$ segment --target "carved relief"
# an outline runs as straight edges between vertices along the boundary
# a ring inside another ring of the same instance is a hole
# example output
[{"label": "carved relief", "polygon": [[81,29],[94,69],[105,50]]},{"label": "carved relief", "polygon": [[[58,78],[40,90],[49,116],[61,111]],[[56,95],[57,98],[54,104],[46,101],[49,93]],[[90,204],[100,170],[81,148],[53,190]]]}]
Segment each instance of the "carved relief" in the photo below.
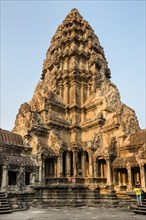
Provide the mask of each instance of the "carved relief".
[{"label": "carved relief", "polygon": [[48,140],[48,144],[54,151],[58,156],[60,151],[61,150],[63,149],[63,141],[59,139],[59,138],[56,133],[52,130],[51,129]]},{"label": "carved relief", "polygon": [[109,154],[113,156],[116,156],[117,154],[117,142],[116,137],[112,137],[111,140],[111,142],[109,148]]},{"label": "carved relief", "polygon": [[96,149],[102,146],[102,137],[101,133],[96,134],[98,133],[94,133],[94,135],[92,143],[92,147],[94,150],[94,151],[98,150]]}]

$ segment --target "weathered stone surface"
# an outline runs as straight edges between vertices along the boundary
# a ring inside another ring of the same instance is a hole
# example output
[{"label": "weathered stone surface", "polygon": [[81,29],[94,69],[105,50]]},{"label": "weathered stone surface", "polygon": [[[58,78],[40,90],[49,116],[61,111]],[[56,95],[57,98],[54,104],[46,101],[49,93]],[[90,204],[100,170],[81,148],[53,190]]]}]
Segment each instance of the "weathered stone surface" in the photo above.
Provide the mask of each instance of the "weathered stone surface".
[{"label": "weathered stone surface", "polygon": [[[39,185],[47,186],[50,182],[49,178],[56,178],[56,183],[58,178],[66,177],[68,185],[72,181],[82,180],[82,185],[93,189],[100,188],[100,193],[108,193],[108,190],[113,188],[118,191],[131,191],[137,181],[141,182],[143,189],[146,189],[146,173],[145,138],[145,130],[141,130],[134,110],[122,103],[118,89],[111,81],[111,73],[102,47],[98,38],[89,24],[83,18],[79,13],[77,9],[73,9],[58,28],[52,39],[50,47],[47,51],[43,66],[42,75],[34,92],[32,99],[29,103],[22,104],[17,115],[13,131],[21,135],[27,145],[31,146],[33,155],[37,161],[38,169],[38,179]],[[141,134],[141,138],[137,137]]]}]

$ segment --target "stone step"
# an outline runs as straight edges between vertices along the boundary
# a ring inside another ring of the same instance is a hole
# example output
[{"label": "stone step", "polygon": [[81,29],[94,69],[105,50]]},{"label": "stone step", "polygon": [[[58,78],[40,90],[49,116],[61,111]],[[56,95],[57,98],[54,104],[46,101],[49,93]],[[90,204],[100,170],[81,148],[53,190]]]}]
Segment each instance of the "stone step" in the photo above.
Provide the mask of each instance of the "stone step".
[{"label": "stone step", "polygon": [[135,209],[140,210],[145,210],[146,212],[146,206],[140,205],[136,206],[135,205]]},{"label": "stone step", "polygon": [[6,193],[2,192],[0,194],[0,214],[4,214],[11,213],[11,208],[9,203],[7,197]]},{"label": "stone step", "polygon": [[140,205],[138,205],[140,208],[141,206],[146,208],[146,205],[144,204]]},{"label": "stone step", "polygon": [[131,210],[132,208],[133,212],[138,214],[142,214],[146,215],[146,204],[143,204],[144,203],[146,202],[143,202],[143,199],[142,202],[143,203],[140,205],[134,204],[131,205]]},{"label": "stone step", "polygon": [[7,201],[7,200],[6,196],[5,198],[0,198],[0,202]]},{"label": "stone step", "polygon": [[146,210],[134,210],[134,213],[141,214],[142,214],[146,215]]},{"label": "stone step", "polygon": [[3,214],[7,214],[11,213],[11,210],[0,210],[0,215]]},{"label": "stone step", "polygon": [[9,207],[10,209],[10,207],[9,203],[5,204],[7,203],[3,204],[1,204],[0,210],[1,208],[2,207]]},{"label": "stone step", "polygon": [[0,198],[6,198],[6,195],[4,194],[0,194]]}]

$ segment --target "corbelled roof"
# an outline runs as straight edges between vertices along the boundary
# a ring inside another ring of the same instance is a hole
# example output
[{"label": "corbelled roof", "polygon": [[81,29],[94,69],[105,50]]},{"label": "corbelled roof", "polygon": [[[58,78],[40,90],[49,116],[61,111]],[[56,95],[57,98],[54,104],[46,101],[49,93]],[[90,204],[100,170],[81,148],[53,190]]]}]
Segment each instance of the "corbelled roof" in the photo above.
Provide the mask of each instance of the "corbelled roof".
[{"label": "corbelled roof", "polygon": [[119,167],[124,168],[129,164],[132,166],[134,166],[138,165],[138,163],[135,156],[133,155],[134,156],[127,157],[117,158],[113,161],[112,166],[116,168],[121,168]]},{"label": "corbelled roof", "polygon": [[23,146],[23,141],[21,135],[11,132],[6,130],[0,129],[0,144],[9,145],[19,146]]},{"label": "corbelled roof", "polygon": [[130,142],[129,145],[135,145],[133,146],[137,145],[141,145],[145,143],[146,143],[146,129],[142,129],[144,130],[140,130],[130,135],[130,140],[129,138]]},{"label": "corbelled roof", "polygon": [[[51,44],[47,52],[45,61],[44,61],[42,78],[43,80],[47,71],[47,69],[49,73],[54,67],[54,69],[59,68],[57,69],[61,71],[66,70],[66,68],[64,64],[62,67],[61,63],[67,63],[69,58],[72,68],[75,69],[76,67],[76,60],[79,64],[80,63],[78,71],[82,70],[83,66],[93,65],[91,64],[95,63],[99,68],[103,67],[107,70],[107,63],[102,46],[101,46],[99,41],[98,38],[94,32],[94,31],[87,21],[85,21],[78,11],[77,9],[72,9],[70,13],[66,16],[65,20],[62,23],[58,28],[55,34],[52,39]],[[109,73],[107,73],[106,77],[110,79]],[[75,59],[75,61],[73,61],[73,56]],[[67,67],[69,71],[69,69],[71,67]]]},{"label": "corbelled roof", "polygon": [[0,164],[8,163],[9,164],[17,166],[36,166],[34,159],[33,161],[28,155],[27,157],[23,156],[10,155],[4,154],[0,154]]}]

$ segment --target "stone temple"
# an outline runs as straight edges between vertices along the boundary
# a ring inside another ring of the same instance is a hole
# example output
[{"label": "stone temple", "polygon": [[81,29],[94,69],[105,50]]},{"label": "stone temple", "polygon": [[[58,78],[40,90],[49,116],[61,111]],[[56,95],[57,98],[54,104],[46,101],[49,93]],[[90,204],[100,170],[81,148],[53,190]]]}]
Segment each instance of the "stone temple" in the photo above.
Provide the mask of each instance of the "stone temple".
[{"label": "stone temple", "polygon": [[51,45],[47,51],[43,66],[41,78],[36,87],[31,101],[22,104],[17,115],[14,128],[12,132],[0,129],[0,174],[1,178],[0,185],[2,191],[6,191],[14,207],[22,202],[27,202],[32,204],[63,205],[70,205],[81,204],[86,205],[107,203],[114,204],[118,204],[131,201],[134,186],[137,182],[141,183],[142,188],[146,191],[146,130],[140,128],[135,112],[129,107],[122,103],[118,89],[111,81],[111,73],[104,52],[103,48],[100,44],[99,40],[89,23],[83,19],[77,9],[72,9],[58,28],[51,41]]}]

